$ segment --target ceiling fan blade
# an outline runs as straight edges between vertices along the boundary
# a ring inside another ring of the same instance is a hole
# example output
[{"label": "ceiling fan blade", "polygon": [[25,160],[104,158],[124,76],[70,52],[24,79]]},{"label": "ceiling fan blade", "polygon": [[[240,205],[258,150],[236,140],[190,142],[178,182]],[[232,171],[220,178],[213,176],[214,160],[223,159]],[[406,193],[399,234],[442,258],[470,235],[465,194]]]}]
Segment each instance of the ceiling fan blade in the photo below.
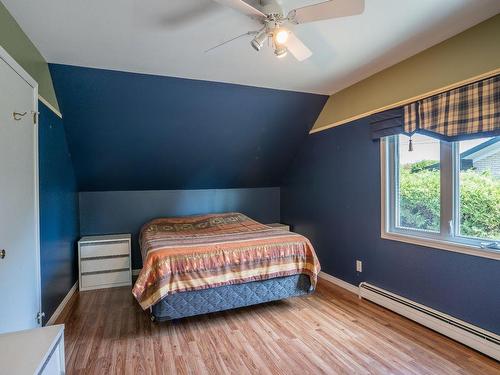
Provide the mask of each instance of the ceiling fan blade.
[{"label": "ceiling fan blade", "polygon": [[255,18],[265,18],[266,16],[264,13],[245,2],[241,0],[213,0],[220,4],[234,9],[250,17]]},{"label": "ceiling fan blade", "polygon": [[334,18],[357,15],[363,13],[365,5],[364,0],[330,0],[317,4],[295,9],[289,12],[288,17],[291,22],[298,24],[323,20]]},{"label": "ceiling fan blade", "polygon": [[290,32],[287,40],[285,44],[289,52],[299,61],[307,60],[312,54],[311,50],[292,32]]}]

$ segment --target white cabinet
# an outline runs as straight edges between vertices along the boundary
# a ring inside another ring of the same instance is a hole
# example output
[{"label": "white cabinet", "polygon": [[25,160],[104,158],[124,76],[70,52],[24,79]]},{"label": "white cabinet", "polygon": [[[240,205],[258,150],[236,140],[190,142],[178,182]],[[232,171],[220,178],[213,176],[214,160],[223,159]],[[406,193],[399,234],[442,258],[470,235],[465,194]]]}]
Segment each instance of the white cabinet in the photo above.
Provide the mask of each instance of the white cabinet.
[{"label": "white cabinet", "polygon": [[131,270],[131,234],[120,234],[118,235],[92,236],[82,237],[78,244],[79,254],[79,279],[80,291],[121,286],[132,285]]},{"label": "white cabinet", "polygon": [[56,325],[46,327],[3,334],[0,335],[0,374],[19,375],[60,375],[65,373],[64,338],[64,325]]}]

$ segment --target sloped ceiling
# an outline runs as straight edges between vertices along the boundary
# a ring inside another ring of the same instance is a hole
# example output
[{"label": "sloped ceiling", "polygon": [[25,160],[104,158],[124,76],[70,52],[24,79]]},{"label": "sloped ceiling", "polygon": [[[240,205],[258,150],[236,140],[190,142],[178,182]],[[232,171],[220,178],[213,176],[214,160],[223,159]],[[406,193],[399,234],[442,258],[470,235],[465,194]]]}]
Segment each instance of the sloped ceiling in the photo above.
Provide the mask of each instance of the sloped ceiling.
[{"label": "sloped ceiling", "polygon": [[[250,47],[251,36],[243,37],[205,54],[207,49],[244,33],[260,29],[260,24],[230,8],[209,0],[88,0],[80,1],[58,0],[1,0],[48,62],[213,81],[324,94],[334,93],[448,38],[500,12],[500,0],[365,0],[365,11],[359,16],[332,19],[291,27],[313,52],[311,59],[298,63],[291,55],[279,60],[275,57],[271,48],[264,48],[258,53]],[[275,2],[281,6],[285,15],[292,9],[317,3],[324,0],[246,0],[253,4]]]},{"label": "sloped ceiling", "polygon": [[300,143],[307,134],[326,101],[326,96],[237,85],[53,64],[50,69],[63,117],[80,191],[102,191],[123,190],[229,188],[279,186],[284,172]]}]

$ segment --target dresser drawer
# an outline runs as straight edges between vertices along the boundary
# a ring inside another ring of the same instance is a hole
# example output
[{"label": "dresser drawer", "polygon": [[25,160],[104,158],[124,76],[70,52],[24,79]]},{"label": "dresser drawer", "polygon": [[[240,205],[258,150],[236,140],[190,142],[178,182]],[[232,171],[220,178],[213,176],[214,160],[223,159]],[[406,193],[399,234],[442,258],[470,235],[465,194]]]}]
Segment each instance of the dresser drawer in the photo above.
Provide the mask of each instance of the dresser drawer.
[{"label": "dresser drawer", "polygon": [[114,257],[108,258],[86,259],[81,259],[81,272],[83,273],[99,271],[111,270],[115,270],[120,269],[129,268],[130,260],[128,254],[125,256]]},{"label": "dresser drawer", "polygon": [[87,289],[98,288],[102,286],[106,286],[111,287],[115,284],[123,284],[127,283],[129,286],[131,283],[131,274],[129,270],[123,270],[125,271],[112,272],[100,273],[87,275],[83,274],[81,276],[82,289]]},{"label": "dresser drawer", "polygon": [[130,268],[131,262],[130,248],[131,240],[131,234],[118,234],[114,235],[110,235],[90,236],[82,237],[79,242],[79,270],[80,290],[82,291],[95,289],[108,288],[119,286],[131,285],[132,281]]},{"label": "dresser drawer", "polygon": [[129,254],[129,241],[125,242],[113,242],[93,243],[89,243],[81,244],[81,258],[87,258],[107,256]]}]

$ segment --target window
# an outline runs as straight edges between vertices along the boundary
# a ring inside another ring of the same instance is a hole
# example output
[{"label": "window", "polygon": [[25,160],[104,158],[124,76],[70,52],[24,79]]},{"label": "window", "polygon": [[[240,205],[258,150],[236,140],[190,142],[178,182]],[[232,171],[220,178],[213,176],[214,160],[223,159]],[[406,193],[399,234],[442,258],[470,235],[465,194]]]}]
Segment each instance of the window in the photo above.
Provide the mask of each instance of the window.
[{"label": "window", "polygon": [[396,190],[396,227],[433,232],[439,232],[440,226],[440,180],[439,176],[440,164],[440,144],[438,140],[428,137],[418,135],[413,137],[412,144],[414,151],[409,151],[409,136],[400,135],[397,144],[398,164],[395,182]]},{"label": "window", "polygon": [[455,251],[496,258],[500,258],[500,137],[494,137],[455,142],[446,142],[421,134],[415,134],[410,138],[405,135],[397,135],[385,138],[382,143],[382,196],[383,206],[382,237]]}]

